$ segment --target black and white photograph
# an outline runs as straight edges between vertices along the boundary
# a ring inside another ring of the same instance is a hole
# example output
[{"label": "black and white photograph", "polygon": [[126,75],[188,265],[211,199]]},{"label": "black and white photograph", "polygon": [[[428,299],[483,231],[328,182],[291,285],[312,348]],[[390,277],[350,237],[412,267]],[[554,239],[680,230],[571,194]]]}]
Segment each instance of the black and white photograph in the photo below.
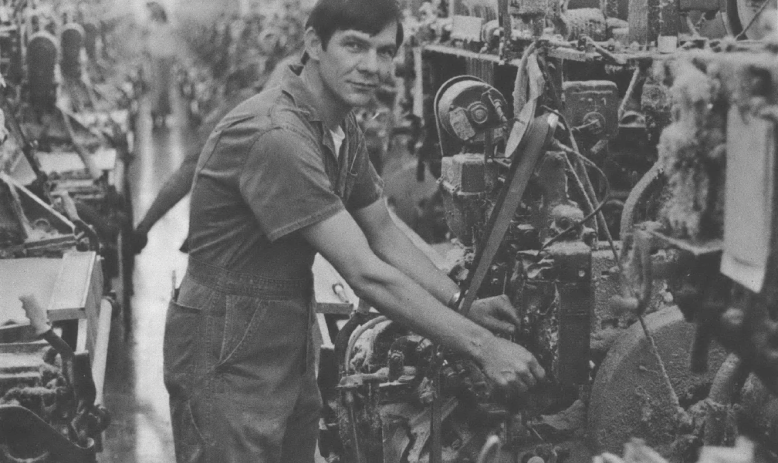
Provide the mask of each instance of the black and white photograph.
[{"label": "black and white photograph", "polygon": [[0,463],[778,463],[778,0],[0,0]]}]

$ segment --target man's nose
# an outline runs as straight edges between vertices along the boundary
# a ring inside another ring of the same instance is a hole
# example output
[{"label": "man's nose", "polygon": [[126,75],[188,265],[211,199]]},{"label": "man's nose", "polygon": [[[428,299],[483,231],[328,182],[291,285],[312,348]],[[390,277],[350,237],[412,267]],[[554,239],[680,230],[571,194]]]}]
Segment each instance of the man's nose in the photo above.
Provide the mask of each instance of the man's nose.
[{"label": "man's nose", "polygon": [[369,49],[363,56],[360,62],[359,69],[364,72],[374,74],[378,72],[379,68],[378,55],[376,49]]}]

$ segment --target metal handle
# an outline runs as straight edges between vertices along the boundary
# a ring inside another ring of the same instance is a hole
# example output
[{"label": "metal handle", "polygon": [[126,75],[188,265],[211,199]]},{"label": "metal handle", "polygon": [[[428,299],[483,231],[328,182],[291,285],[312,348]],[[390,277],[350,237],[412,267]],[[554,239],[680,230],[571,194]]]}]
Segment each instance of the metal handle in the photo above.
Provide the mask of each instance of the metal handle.
[{"label": "metal handle", "polygon": [[486,442],[482,448],[476,463],[490,463],[499,461],[499,457],[501,448],[501,442],[499,438],[495,435],[491,435]]}]

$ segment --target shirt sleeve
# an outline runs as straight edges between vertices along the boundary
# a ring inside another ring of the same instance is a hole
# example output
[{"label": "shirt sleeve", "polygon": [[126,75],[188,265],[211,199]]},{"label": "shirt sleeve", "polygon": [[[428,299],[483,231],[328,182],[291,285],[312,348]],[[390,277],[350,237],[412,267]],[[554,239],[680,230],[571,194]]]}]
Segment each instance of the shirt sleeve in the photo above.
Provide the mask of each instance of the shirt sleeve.
[{"label": "shirt sleeve", "polygon": [[277,128],[260,135],[253,143],[239,178],[239,188],[242,196],[251,209],[261,229],[270,241],[274,241],[297,230],[329,218],[345,208],[343,203],[333,190],[322,161],[320,153],[314,142],[290,129]]},{"label": "shirt sleeve", "polygon": [[384,184],[371,162],[365,147],[364,138],[360,135],[360,144],[361,148],[357,154],[356,171],[350,171],[348,175],[355,175],[356,179],[354,185],[353,190],[348,200],[346,207],[349,212],[355,211],[368,206],[372,204],[383,196],[383,192]]}]

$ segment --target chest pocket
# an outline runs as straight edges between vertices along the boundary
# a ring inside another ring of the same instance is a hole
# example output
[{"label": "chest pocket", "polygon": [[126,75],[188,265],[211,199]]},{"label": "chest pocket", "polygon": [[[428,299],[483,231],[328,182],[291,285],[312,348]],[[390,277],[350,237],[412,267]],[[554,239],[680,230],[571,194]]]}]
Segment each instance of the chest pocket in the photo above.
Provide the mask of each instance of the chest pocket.
[{"label": "chest pocket", "polygon": [[359,154],[365,152],[364,139],[363,137],[356,137],[352,141],[357,144],[357,148],[354,150],[349,150],[353,153],[351,159],[347,159],[344,166],[344,178],[343,194],[341,198],[345,204],[348,204],[350,198],[357,180],[362,169],[361,163],[366,161],[366,157]]},{"label": "chest pocket", "polygon": [[360,174],[364,167],[363,163],[367,161],[365,142],[364,138],[359,131],[356,120],[352,114],[345,125],[346,136],[341,147],[340,153],[335,152],[333,144],[323,125],[317,127],[320,132],[323,147],[322,158],[326,172],[331,184],[333,192],[341,199],[344,204],[348,205],[350,198]]}]

